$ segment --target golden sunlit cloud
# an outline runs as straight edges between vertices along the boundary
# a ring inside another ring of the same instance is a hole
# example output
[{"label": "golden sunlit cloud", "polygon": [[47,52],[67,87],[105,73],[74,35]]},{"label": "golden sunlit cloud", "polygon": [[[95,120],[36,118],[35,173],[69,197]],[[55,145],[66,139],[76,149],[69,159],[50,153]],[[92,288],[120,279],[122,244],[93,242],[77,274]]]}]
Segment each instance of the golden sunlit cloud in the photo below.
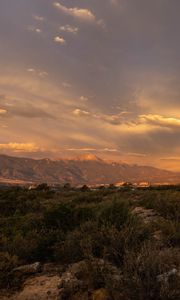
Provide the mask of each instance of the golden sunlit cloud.
[{"label": "golden sunlit cloud", "polygon": [[[0,11],[1,28],[0,32],[1,42],[0,108],[0,134],[1,152],[10,154],[14,152],[12,144],[23,144],[30,141],[40,148],[36,153],[27,152],[28,157],[51,157],[66,155],[64,150],[73,149],[67,153],[73,155],[73,151],[93,151],[104,157],[114,157],[121,160],[125,159],[131,163],[145,163],[176,168],[175,164],[179,165],[179,160],[159,160],[168,157],[178,157],[180,150],[180,114],[179,101],[180,97],[179,54],[179,47],[178,32],[174,30],[174,23],[178,25],[180,21],[178,13],[179,7],[178,3],[164,5],[162,1],[153,0],[148,2],[141,0],[128,1],[117,0],[91,1],[68,1],[64,0],[42,1],[24,1],[28,4],[20,5],[21,0],[11,1],[11,10],[7,10],[8,4],[2,3]],[[174,21],[165,17],[171,12]]]},{"label": "golden sunlit cloud", "polygon": [[41,34],[42,33],[42,29],[41,29],[38,27],[37,27],[30,25],[29,27],[28,25],[28,29],[27,27],[28,31],[38,33],[36,34]]},{"label": "golden sunlit cloud", "polygon": [[0,150],[12,150],[14,152],[36,152],[40,149],[33,143],[8,143],[4,144],[0,144]]},{"label": "golden sunlit cloud", "polygon": [[66,42],[64,38],[59,36],[55,36],[57,37],[54,37],[54,42],[57,43],[62,44],[66,44]]},{"label": "golden sunlit cloud", "polygon": [[64,13],[80,19],[82,20],[89,21],[95,21],[95,17],[93,13],[90,10],[86,9],[77,8],[77,7],[72,8],[68,8],[60,3],[58,2],[54,2],[54,6],[58,9]]},{"label": "golden sunlit cloud", "polygon": [[73,112],[74,115],[79,116],[88,116],[91,114],[87,111],[79,109],[75,109]]},{"label": "golden sunlit cloud", "polygon": [[84,152],[82,151],[88,152],[95,151],[98,149],[94,148],[70,148],[65,150],[69,151],[73,151],[71,152],[78,151],[76,152],[81,151]]},{"label": "golden sunlit cloud", "polygon": [[153,123],[151,124],[167,127],[179,127],[180,129],[180,118],[167,117],[159,115],[147,114],[149,115],[141,115],[139,116],[140,120],[144,122],[144,121],[146,122]]},{"label": "golden sunlit cloud", "polygon": [[148,155],[143,153],[139,153],[131,152],[133,153],[129,152],[126,154],[126,155],[134,157],[145,157]]},{"label": "golden sunlit cloud", "polygon": [[[129,122],[129,123],[124,120],[124,116],[130,114],[127,112],[121,112],[117,114],[104,114],[100,112],[94,112],[86,111],[78,108],[73,111],[73,113],[74,115],[83,117],[84,116],[88,116],[91,118],[98,120],[103,123],[106,123],[114,125],[120,125],[124,123],[126,125],[132,126],[137,125],[137,121],[136,123]],[[86,101],[89,99],[81,95],[80,100],[85,101]]]},{"label": "golden sunlit cloud", "polygon": [[82,151],[87,152],[118,152],[118,149],[110,148],[70,148],[65,150],[70,151],[80,151],[84,152]]},{"label": "golden sunlit cloud", "polygon": [[170,161],[180,161],[180,157],[178,156],[176,157],[169,157],[161,158],[161,160],[164,160],[167,161],[165,160]]},{"label": "golden sunlit cloud", "polygon": [[7,113],[7,110],[3,109],[0,108],[0,116],[2,114],[3,115]]},{"label": "golden sunlit cloud", "polygon": [[75,18],[81,20],[79,21],[91,22],[89,23],[94,23],[103,29],[106,27],[104,20],[102,19],[97,20],[95,15],[93,14],[91,10],[83,8],[76,8],[78,7],[69,8],[63,5],[59,2],[54,2],[53,4],[56,9],[57,7],[57,9],[65,14],[69,15]]},{"label": "golden sunlit cloud", "polygon": [[68,25],[60,26],[59,30],[60,28],[60,31],[66,32],[70,33],[77,34],[79,29],[77,28],[79,27],[75,27],[67,24]]}]

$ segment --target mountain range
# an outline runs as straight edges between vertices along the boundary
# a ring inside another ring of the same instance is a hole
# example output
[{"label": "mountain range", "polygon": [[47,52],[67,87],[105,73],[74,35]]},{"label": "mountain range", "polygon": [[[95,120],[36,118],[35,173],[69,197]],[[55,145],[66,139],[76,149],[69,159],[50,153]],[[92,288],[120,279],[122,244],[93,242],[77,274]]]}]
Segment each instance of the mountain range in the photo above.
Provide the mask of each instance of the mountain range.
[{"label": "mountain range", "polygon": [[144,182],[148,182],[152,184],[159,183],[180,183],[180,173],[177,173],[148,166],[128,165],[130,164],[115,162],[109,162],[91,154],[86,155],[71,159],[60,159],[56,160],[46,159],[36,159],[15,157],[4,155],[0,155],[0,182],[25,184],[26,183],[40,183],[45,182],[49,184],[63,184],[68,182],[73,185],[77,185],[86,184],[91,185],[106,184],[122,182],[130,182],[135,183]]}]

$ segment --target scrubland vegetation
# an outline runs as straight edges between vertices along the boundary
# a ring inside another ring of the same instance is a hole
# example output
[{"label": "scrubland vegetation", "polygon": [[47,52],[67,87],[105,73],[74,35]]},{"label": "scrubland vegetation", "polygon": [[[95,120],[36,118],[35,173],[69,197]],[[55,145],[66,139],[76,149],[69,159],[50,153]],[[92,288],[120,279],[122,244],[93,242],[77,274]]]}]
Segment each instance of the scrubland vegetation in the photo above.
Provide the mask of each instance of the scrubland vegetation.
[{"label": "scrubland vegetation", "polygon": [[[87,266],[86,271],[82,269],[86,274],[89,289],[106,289],[111,300],[124,300],[175,300],[180,299],[180,188],[162,189],[136,189],[126,188],[119,190],[112,187],[92,191],[85,187],[81,189],[75,190],[67,186],[59,191],[52,191],[46,188],[31,190],[23,188],[12,188],[0,191],[0,289],[15,289],[20,287],[23,279],[16,276],[11,272],[15,267],[39,261],[43,263],[52,262],[65,268],[69,265],[83,260]],[[98,267],[98,264],[92,263],[97,259],[101,259],[115,267],[119,272],[118,284],[113,283],[113,277],[103,268]],[[146,223],[146,216],[134,213],[134,208],[143,207],[145,211],[153,210],[154,214]]]}]

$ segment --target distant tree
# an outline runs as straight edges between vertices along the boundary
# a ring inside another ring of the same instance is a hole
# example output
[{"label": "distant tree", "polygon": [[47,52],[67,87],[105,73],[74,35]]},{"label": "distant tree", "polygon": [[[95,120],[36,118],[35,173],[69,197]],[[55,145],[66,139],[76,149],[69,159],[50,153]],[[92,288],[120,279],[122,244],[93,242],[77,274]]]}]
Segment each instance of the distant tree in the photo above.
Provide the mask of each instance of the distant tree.
[{"label": "distant tree", "polygon": [[111,183],[108,188],[113,190],[117,188],[116,187],[115,185]]},{"label": "distant tree", "polygon": [[128,191],[132,189],[133,188],[133,184],[130,182],[125,182],[124,184],[123,182],[122,188],[123,186],[123,190],[127,190]]},{"label": "distant tree", "polygon": [[103,185],[101,185],[97,188],[100,190],[104,190],[105,188],[105,186]]},{"label": "distant tree", "polygon": [[81,191],[89,191],[90,190],[88,186],[87,185],[83,185],[81,188]]},{"label": "distant tree", "polygon": [[65,190],[71,190],[71,186],[70,183],[65,183],[63,187]]},{"label": "distant tree", "polygon": [[41,183],[43,184],[39,184],[36,188],[36,190],[47,191],[49,190],[49,185],[48,187],[47,183]]},{"label": "distant tree", "polygon": [[134,185],[130,182],[125,182],[121,185],[124,187],[132,187]]}]

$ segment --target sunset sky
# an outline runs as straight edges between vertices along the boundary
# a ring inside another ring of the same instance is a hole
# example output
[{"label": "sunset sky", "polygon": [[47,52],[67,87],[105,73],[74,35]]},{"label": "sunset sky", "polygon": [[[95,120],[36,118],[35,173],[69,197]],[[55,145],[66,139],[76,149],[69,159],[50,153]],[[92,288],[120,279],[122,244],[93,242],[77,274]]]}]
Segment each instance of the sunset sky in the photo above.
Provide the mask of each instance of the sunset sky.
[{"label": "sunset sky", "polygon": [[0,153],[37,158],[48,157],[55,158],[76,156],[82,153],[91,153],[105,158],[132,163],[151,165],[180,171],[180,0],[62,0],[58,1],[48,0],[0,0]]}]

